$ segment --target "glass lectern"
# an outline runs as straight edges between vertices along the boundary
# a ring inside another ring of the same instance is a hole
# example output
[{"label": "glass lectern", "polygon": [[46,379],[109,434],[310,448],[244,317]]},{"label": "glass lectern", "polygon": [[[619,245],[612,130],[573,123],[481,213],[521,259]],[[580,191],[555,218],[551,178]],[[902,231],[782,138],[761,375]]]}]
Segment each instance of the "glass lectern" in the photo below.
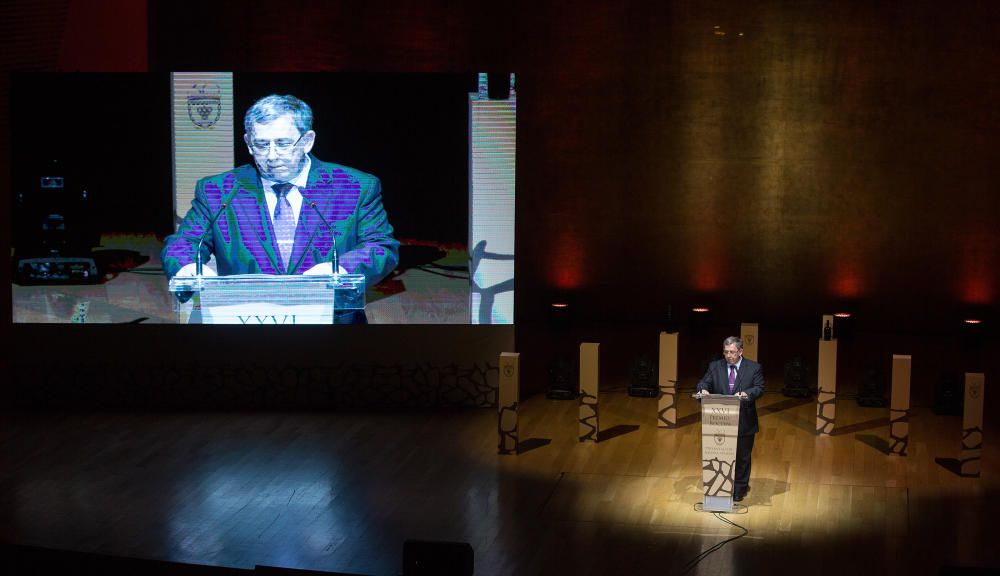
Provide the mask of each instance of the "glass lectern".
[{"label": "glass lectern", "polygon": [[210,277],[175,277],[170,280],[168,290],[175,295],[174,304],[178,324],[235,324],[252,325],[333,324],[335,313],[363,310],[365,306],[365,276],[360,274],[312,275],[293,275],[289,276],[253,274]]}]

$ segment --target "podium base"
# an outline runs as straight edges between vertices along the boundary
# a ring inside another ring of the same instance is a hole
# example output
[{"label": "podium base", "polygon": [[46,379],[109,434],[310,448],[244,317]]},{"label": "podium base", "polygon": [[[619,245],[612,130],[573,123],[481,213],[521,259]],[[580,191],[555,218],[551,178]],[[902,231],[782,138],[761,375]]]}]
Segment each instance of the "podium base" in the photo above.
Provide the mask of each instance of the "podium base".
[{"label": "podium base", "polygon": [[710,496],[706,495],[702,504],[703,511],[710,512],[733,512],[733,501],[731,496]]}]

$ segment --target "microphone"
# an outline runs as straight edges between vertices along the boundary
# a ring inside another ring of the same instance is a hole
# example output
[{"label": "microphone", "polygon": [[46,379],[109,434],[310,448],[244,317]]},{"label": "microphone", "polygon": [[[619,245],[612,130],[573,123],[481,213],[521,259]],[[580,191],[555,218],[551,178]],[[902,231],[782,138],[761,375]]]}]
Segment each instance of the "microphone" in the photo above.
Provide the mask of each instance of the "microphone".
[{"label": "microphone", "polygon": [[339,274],[338,259],[338,254],[336,246],[336,238],[333,227],[332,227],[319,210],[315,201],[311,201],[309,205],[316,213],[330,232],[333,250],[332,255],[332,272],[335,276]]},{"label": "microphone", "polygon": [[196,246],[196,275],[200,277],[202,274],[203,269],[201,248],[204,241],[217,220],[228,206],[232,196],[231,194],[225,203],[224,201],[213,215],[205,229],[200,237]]}]

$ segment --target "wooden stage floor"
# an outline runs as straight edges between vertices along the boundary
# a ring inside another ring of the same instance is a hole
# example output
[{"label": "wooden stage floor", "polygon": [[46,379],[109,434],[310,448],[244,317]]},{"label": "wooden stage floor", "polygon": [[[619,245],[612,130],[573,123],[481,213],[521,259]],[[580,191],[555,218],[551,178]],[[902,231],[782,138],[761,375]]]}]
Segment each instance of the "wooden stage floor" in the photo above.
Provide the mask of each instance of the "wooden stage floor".
[{"label": "wooden stage floor", "polygon": [[[680,428],[666,431],[655,427],[656,400],[628,397],[623,390],[602,391],[602,441],[596,445],[577,442],[576,403],[535,396],[523,401],[520,430],[523,450],[517,457],[496,455],[496,414],[490,410],[268,413],[264,412],[4,413],[0,455],[0,539],[2,543],[239,568],[261,565],[358,574],[400,574],[403,542],[406,538],[469,542],[475,550],[476,574],[681,574],[700,553],[742,531],[695,508],[700,501],[700,426],[696,403],[685,396],[679,404]],[[838,400],[838,433],[828,439],[814,436],[815,404],[770,393],[759,402],[762,430],[756,441],[747,513],[725,516],[750,532],[704,558],[688,574],[937,574],[946,566],[1000,567],[1000,550],[992,529],[1000,514],[1000,441],[992,434],[997,408],[987,407],[982,478],[960,478],[937,460],[958,458],[962,421],[917,407],[911,418],[910,456],[887,456],[888,409],[858,407],[852,399]]]}]

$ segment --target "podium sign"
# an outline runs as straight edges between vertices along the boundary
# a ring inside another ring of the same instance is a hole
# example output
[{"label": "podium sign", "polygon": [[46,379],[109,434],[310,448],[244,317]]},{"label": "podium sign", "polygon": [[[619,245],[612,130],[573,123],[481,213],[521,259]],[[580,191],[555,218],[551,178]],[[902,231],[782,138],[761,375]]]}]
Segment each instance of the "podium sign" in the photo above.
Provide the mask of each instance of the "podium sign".
[{"label": "podium sign", "polygon": [[727,512],[732,510],[740,407],[740,399],[734,396],[720,395],[702,396],[702,450],[704,493],[703,511]]},{"label": "podium sign", "polygon": [[168,290],[179,297],[174,300],[178,323],[203,324],[270,325],[318,324],[333,324],[334,311],[359,310],[365,307],[365,277],[359,274],[317,275],[275,275],[253,274],[210,277],[175,277],[170,280]]}]

